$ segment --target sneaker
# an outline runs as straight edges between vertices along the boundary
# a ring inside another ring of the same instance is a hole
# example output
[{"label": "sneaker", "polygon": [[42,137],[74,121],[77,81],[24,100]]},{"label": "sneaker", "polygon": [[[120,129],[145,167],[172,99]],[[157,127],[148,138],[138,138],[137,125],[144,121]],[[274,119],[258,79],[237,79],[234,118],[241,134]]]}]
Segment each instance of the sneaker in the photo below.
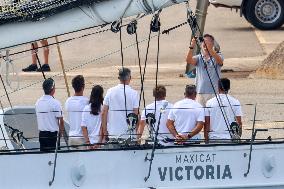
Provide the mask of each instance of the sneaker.
[{"label": "sneaker", "polygon": [[50,71],[50,66],[47,64],[43,64],[41,68],[43,69],[38,68],[37,71],[38,72],[43,72],[41,71],[46,72],[50,72],[51,70]]},{"label": "sneaker", "polygon": [[38,68],[36,64],[32,64],[27,67],[21,70],[24,72],[32,72],[37,71]]}]

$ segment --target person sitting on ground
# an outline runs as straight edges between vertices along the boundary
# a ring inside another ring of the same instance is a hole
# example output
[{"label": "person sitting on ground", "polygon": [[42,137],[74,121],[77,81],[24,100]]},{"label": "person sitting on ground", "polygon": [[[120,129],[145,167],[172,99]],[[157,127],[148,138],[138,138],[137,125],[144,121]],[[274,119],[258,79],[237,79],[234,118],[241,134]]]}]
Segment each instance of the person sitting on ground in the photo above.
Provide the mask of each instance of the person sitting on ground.
[{"label": "person sitting on ground", "polygon": [[[209,100],[206,105],[205,118],[204,136],[206,143],[211,140],[226,139],[231,139],[231,135],[229,131],[230,129],[230,123],[235,122],[240,126],[240,135],[242,128],[242,114],[241,105],[239,101],[230,95],[228,93],[230,89],[230,80],[226,78],[219,79],[219,91],[218,100],[215,97]],[[222,113],[218,101],[219,99],[220,104],[221,104],[224,115]]]},{"label": "person sitting on ground", "polygon": [[85,141],[86,144],[89,145],[89,149],[94,149],[99,147],[99,143],[101,143],[103,139],[102,126],[101,128],[102,121],[102,117],[101,112],[102,114],[103,96],[104,91],[103,88],[99,85],[95,85],[92,89],[90,97],[89,105],[85,106],[84,110],[83,110],[81,126],[83,134]]},{"label": "person sitting on ground", "polygon": [[75,92],[74,96],[69,97],[66,101],[65,105],[65,109],[68,114],[68,119],[70,128],[69,133],[69,145],[74,149],[84,149],[84,146],[79,146],[85,144],[85,140],[84,140],[81,127],[82,115],[85,106],[89,104],[89,100],[87,97],[83,96],[85,87],[85,81],[83,76],[81,75],[76,75],[72,80],[72,86]]},{"label": "person sitting on ground", "polygon": [[40,98],[37,101],[35,105],[39,133],[40,151],[45,152],[54,151],[56,147],[57,137],[59,131],[60,136],[63,134],[64,130],[64,122],[63,118],[62,109],[60,102],[54,98],[55,90],[55,83],[53,79],[49,78],[44,81],[42,87],[43,87],[44,95]]},{"label": "person sitting on ground", "polygon": [[131,73],[130,69],[126,68],[119,69],[119,76],[118,78],[120,82],[117,86],[110,88],[107,92],[104,101],[102,121],[103,130],[105,135],[115,139],[119,138],[126,139],[128,138],[128,131],[127,114],[132,113],[138,115],[139,101],[138,92],[131,88],[129,84],[131,80]]},{"label": "person sitting on ground", "polygon": [[48,43],[47,39],[43,39],[45,40],[41,40],[40,42],[43,48],[44,64],[42,65],[42,69],[38,68],[37,63],[37,59],[36,55],[38,50],[38,44],[37,42],[33,42],[31,45],[31,46],[32,52],[31,50],[32,56],[32,64],[27,67],[21,70],[24,72],[32,72],[36,71],[41,72],[41,71],[46,72],[52,71],[50,70],[49,61],[49,50]]},{"label": "person sitting on ground", "polygon": [[194,85],[187,85],[185,88],[185,98],[175,103],[169,114],[167,122],[167,126],[170,132],[178,141],[183,140],[191,140],[196,141],[201,138],[200,134],[199,133],[202,129],[204,125],[204,109],[201,104],[195,101],[196,95],[196,86]]},{"label": "person sitting on ground", "polygon": [[[159,143],[163,145],[167,145],[166,141],[162,140],[168,138],[173,138],[168,129],[166,125],[167,120],[170,109],[173,105],[166,100],[166,89],[164,85],[159,85],[153,89],[153,96],[155,97],[155,101],[152,103],[146,106],[146,108],[142,111],[140,125],[139,123],[138,135],[140,139],[142,135],[146,124],[147,115],[150,113],[155,114],[155,121],[154,128],[152,128],[153,132],[153,133],[150,134],[155,137],[155,132],[157,128],[158,123],[160,122],[159,127],[159,133],[158,137]],[[161,116],[160,121],[159,120],[160,115],[161,113]],[[149,128],[152,125],[148,125]],[[151,133],[151,128],[150,131]]]},{"label": "person sitting on ground", "polygon": [[[221,68],[223,65],[224,59],[221,53],[214,50],[214,46],[215,40],[213,36],[209,34],[205,34],[204,37],[204,41],[202,44],[201,54],[196,55],[198,56],[193,56],[193,49],[195,48],[196,44],[196,40],[192,39],[191,45],[190,45],[188,54],[186,59],[187,63],[192,65],[196,67],[196,80],[197,92],[197,96],[196,100],[202,105],[205,106],[207,101],[212,98],[214,97],[214,89],[216,93],[217,91],[218,93],[218,81],[221,75]],[[212,86],[210,79],[212,80],[214,88]],[[212,56],[212,62],[210,57],[210,56]],[[210,78],[209,79],[208,72],[210,76]]]}]

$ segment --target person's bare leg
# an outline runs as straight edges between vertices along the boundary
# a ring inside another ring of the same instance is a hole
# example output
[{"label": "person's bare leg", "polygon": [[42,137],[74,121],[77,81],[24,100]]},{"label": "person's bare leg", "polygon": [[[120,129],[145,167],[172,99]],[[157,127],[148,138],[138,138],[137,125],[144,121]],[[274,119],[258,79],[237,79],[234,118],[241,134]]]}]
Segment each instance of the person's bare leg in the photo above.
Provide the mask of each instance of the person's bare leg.
[{"label": "person's bare leg", "polygon": [[44,64],[42,64],[42,69],[38,69],[38,71],[40,71],[49,72],[50,70],[49,63],[48,65],[49,61],[49,50],[48,43],[47,39],[43,39],[45,40],[41,40],[40,42],[43,48]]},{"label": "person's bare leg", "polygon": [[38,48],[37,50],[38,46],[37,42],[33,42],[32,44],[31,42],[31,50],[32,60],[32,64],[31,64],[27,67],[22,69],[23,72],[30,72],[37,71],[38,67],[37,69],[37,61],[36,54],[38,50]]},{"label": "person's bare leg", "polygon": [[44,62],[44,64],[48,64],[49,62],[49,51],[48,42],[45,38],[45,40],[40,41],[43,48]]},{"label": "person's bare leg", "polygon": [[32,56],[32,64],[35,65],[37,64],[36,54],[38,50],[38,48],[37,50],[38,46],[37,42],[33,42],[31,45],[32,52],[31,50]]}]

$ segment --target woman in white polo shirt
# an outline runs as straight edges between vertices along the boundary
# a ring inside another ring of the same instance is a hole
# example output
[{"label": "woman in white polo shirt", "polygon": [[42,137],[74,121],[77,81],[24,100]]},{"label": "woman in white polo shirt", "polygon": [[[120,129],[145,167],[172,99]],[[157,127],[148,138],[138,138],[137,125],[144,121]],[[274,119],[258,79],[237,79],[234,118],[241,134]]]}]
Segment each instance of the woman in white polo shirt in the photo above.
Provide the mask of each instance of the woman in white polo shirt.
[{"label": "woman in white polo shirt", "polygon": [[103,138],[102,134],[101,119],[101,112],[103,101],[103,95],[104,91],[102,87],[99,85],[97,85],[92,88],[92,91],[90,97],[90,104],[86,106],[85,107],[83,111],[81,125],[84,138],[87,145],[93,145],[94,143],[94,146],[89,146],[89,149],[92,149],[97,148],[97,143],[101,143]]}]

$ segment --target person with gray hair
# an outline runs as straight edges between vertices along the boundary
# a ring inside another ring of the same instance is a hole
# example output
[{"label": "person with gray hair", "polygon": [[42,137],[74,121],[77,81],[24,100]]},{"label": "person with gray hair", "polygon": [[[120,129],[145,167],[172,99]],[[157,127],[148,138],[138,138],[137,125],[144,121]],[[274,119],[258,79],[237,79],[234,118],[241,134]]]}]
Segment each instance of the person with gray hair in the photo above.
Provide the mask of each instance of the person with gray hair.
[{"label": "person with gray hair", "polygon": [[196,95],[197,94],[195,85],[186,85],[184,94],[185,98],[175,103],[169,114],[167,122],[167,126],[171,134],[178,140],[197,140],[201,138],[201,136],[199,133],[202,129],[204,125],[205,118],[204,113],[204,109],[202,105],[195,101]]},{"label": "person with gray hair", "polygon": [[119,70],[118,77],[120,83],[116,86],[109,89],[108,90],[104,99],[103,105],[102,118],[102,123],[103,133],[106,138],[113,138],[117,139],[118,138],[127,139],[128,137],[127,132],[128,134],[128,129],[127,116],[130,112],[138,115],[139,99],[138,92],[130,87],[131,75],[131,70],[127,68],[123,68]]},{"label": "person with gray hair", "polygon": [[58,100],[54,98],[55,90],[55,83],[53,79],[49,78],[43,82],[42,88],[43,86],[44,95],[40,98],[37,101],[35,105],[39,133],[40,151],[46,152],[53,151],[55,150],[56,146],[58,132],[62,135],[64,131],[64,123],[61,104]]},{"label": "person with gray hair", "polygon": [[196,80],[195,80],[197,88],[197,96],[196,100],[205,107],[207,101],[215,96],[215,92],[218,93],[218,81],[221,76],[221,67],[223,66],[224,60],[223,56],[220,51],[220,47],[213,36],[209,34],[204,34],[204,40],[201,47],[201,53],[193,57],[193,50],[196,45],[196,40],[192,39],[191,43],[186,60],[188,64],[194,66],[196,69]]}]

